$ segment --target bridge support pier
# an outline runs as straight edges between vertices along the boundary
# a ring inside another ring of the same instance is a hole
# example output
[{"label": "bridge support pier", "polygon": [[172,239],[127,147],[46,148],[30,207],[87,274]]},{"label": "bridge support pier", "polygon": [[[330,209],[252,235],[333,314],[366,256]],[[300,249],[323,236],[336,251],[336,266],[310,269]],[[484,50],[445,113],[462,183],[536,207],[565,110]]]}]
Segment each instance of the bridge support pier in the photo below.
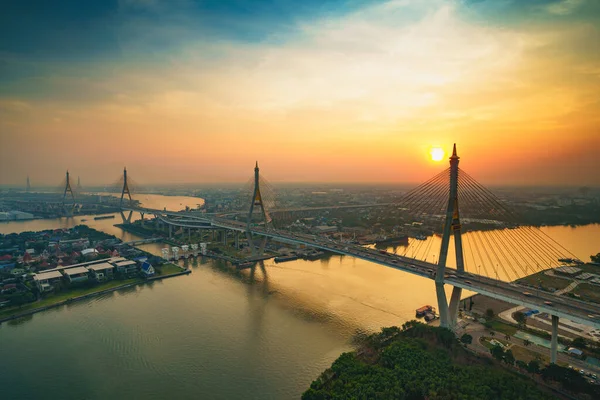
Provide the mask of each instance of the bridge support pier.
[{"label": "bridge support pier", "polygon": [[144,220],[145,215],[146,214],[142,212],[140,213],[141,217],[141,226],[144,227],[145,223],[145,218]]},{"label": "bridge support pier", "polygon": [[558,337],[558,327],[559,317],[554,315],[552,315],[552,326],[551,349],[551,363],[556,364],[557,362]]},{"label": "bridge support pier", "polygon": [[170,224],[168,228],[169,232],[169,239],[172,239],[173,230],[173,226],[171,225]]},{"label": "bridge support pier", "polygon": [[238,249],[240,248],[239,237],[239,233],[237,230],[234,234],[234,238],[235,248]]},{"label": "bridge support pier", "polygon": [[444,289],[444,285],[443,281],[438,283],[437,280],[435,284],[436,288],[436,292],[438,303],[438,310],[440,321],[440,326],[446,328],[450,327],[450,322],[449,311],[446,293]]},{"label": "bridge support pier", "polygon": [[223,230],[222,233],[222,239],[223,245],[227,246],[227,234],[228,234],[227,230]]},{"label": "bridge support pier", "polygon": [[449,315],[450,319],[449,322],[451,327],[456,326],[458,315],[458,310],[462,292],[462,288],[454,287],[451,295],[451,299],[449,305]]},{"label": "bridge support pier", "polygon": [[120,212],[124,224],[129,224],[131,223],[131,219],[133,214],[133,212],[131,209],[126,217],[125,214],[122,209]]}]

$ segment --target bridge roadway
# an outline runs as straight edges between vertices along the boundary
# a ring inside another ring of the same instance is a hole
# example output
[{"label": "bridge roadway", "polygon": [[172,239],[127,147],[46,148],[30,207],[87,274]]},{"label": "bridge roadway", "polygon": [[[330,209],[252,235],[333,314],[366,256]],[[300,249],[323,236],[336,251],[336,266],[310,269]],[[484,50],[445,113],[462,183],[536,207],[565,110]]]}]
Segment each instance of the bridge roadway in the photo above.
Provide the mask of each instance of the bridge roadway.
[{"label": "bridge roadway", "polygon": [[[446,268],[445,283],[510,303],[524,306],[533,309],[600,329],[600,306],[578,300],[528,288],[520,285],[466,272],[462,274],[451,268]],[[437,269],[437,265],[423,261],[353,244],[337,242],[333,240],[313,235],[285,232],[271,229],[267,230],[263,227],[252,227],[252,233],[272,238],[282,242],[300,244],[362,259],[433,280]],[[212,221],[213,226],[241,231],[246,231],[246,226],[243,222],[218,219]],[[523,293],[534,292],[527,295]]]},{"label": "bridge roadway", "polygon": [[[145,213],[155,215],[160,215],[172,217],[186,217],[194,219],[205,219],[209,216],[215,216],[222,217],[233,216],[247,213],[247,211],[241,211],[226,213],[206,213],[194,210],[184,211],[173,211],[153,209],[149,208],[127,206],[125,205],[121,207],[123,211],[131,211]],[[400,203],[375,203],[373,204],[346,205],[315,207],[275,209],[269,211],[270,214],[286,212],[306,212],[324,210],[335,210],[344,209],[365,208],[391,206],[400,206]]]},{"label": "bridge roadway", "polygon": [[[520,285],[466,272],[460,274],[454,269],[446,267],[445,283],[510,303],[520,305],[596,328],[600,330],[600,306],[578,300],[528,288]],[[267,229],[261,226],[253,226],[250,231],[254,234],[269,237],[281,242],[293,244],[300,244],[332,252],[351,256],[433,280],[437,269],[437,265],[423,261],[353,244],[337,242],[333,240],[313,235],[280,231],[271,228]],[[244,222],[220,218],[203,218],[172,221],[163,217],[159,217],[163,222],[181,227],[196,228],[219,228],[247,232],[247,226]]]}]

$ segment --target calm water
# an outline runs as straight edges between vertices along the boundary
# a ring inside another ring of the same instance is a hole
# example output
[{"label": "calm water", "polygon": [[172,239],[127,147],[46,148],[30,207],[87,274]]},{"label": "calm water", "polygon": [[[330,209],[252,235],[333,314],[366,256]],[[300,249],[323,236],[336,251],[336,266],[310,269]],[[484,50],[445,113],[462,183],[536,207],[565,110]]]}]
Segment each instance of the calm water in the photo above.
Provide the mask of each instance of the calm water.
[{"label": "calm water", "polygon": [[[0,325],[0,386],[3,398],[120,399],[142,398],[271,399],[298,398],[314,378],[342,352],[349,350],[352,336],[357,332],[401,323],[414,317],[414,309],[424,304],[435,304],[433,282],[349,257],[334,256],[329,259],[311,262],[299,261],[277,264],[266,262],[264,270],[234,272],[221,262],[210,260],[191,264],[192,274],[126,290],[34,315],[25,319]],[[600,224],[576,228],[562,227],[545,228],[545,232],[583,259],[599,251]],[[80,218],[0,224],[0,233],[46,229],[77,224]],[[120,220],[87,220],[89,225],[127,239],[136,237],[123,233],[112,225]],[[157,254],[163,245],[150,243],[142,248]],[[191,199],[193,207],[199,199]]]}]

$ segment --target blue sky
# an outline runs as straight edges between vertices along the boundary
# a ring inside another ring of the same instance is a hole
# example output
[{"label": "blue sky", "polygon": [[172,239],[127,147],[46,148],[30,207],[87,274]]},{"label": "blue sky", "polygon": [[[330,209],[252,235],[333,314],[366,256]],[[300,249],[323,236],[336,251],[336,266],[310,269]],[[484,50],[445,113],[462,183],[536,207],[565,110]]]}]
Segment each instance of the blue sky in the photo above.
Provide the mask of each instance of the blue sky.
[{"label": "blue sky", "polygon": [[[68,166],[82,169],[91,181],[103,181],[102,168],[119,170],[124,163],[147,171],[147,179],[168,180],[175,174],[183,181],[210,179],[246,181],[239,171],[258,157],[277,171],[271,180],[366,180],[373,176],[382,181],[420,180],[437,167],[420,158],[434,145],[449,147],[455,140],[481,171],[480,179],[494,181],[540,181],[567,181],[573,171],[600,168],[598,157],[591,150],[600,143],[600,27],[600,0],[513,0],[249,1],[139,0],[101,1],[6,1],[0,4],[0,157],[16,174],[0,167],[0,183],[23,180],[17,175],[39,175],[39,180],[50,182]],[[145,155],[163,151],[160,137],[189,156],[189,162],[168,154],[157,164]],[[508,141],[512,144],[502,171],[483,157]],[[560,151],[569,162],[568,167],[549,173],[552,163],[551,151]],[[96,155],[93,150],[107,142],[123,143],[105,156]],[[69,156],[47,167],[50,152],[67,151]],[[192,160],[201,159],[216,172],[208,178]],[[409,149],[408,159],[415,168],[401,167],[400,149]],[[577,176],[583,182],[597,182],[598,174],[587,173]],[[29,158],[19,157],[19,149],[28,147]],[[132,154],[128,149],[137,146],[143,154]],[[103,168],[89,166],[90,159]],[[318,171],[315,164],[328,166]]]}]

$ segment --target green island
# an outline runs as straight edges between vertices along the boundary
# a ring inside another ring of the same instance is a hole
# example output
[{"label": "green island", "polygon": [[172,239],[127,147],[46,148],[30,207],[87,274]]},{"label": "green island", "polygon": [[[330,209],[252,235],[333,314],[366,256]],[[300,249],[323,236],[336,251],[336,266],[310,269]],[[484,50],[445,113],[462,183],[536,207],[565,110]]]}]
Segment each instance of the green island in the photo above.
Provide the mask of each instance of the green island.
[{"label": "green island", "polygon": [[302,400],[357,399],[509,399],[550,399],[566,395],[584,399],[600,398],[600,392],[596,386],[590,385],[575,370],[552,364],[540,369],[537,362],[527,363],[516,362],[510,351],[500,354],[502,350],[492,347],[490,358],[478,356],[470,352],[467,339],[459,341],[451,330],[423,324],[416,321],[409,321],[401,327],[383,328],[380,333],[373,334],[361,339],[357,351],[344,353],[318,378],[302,396]]}]

